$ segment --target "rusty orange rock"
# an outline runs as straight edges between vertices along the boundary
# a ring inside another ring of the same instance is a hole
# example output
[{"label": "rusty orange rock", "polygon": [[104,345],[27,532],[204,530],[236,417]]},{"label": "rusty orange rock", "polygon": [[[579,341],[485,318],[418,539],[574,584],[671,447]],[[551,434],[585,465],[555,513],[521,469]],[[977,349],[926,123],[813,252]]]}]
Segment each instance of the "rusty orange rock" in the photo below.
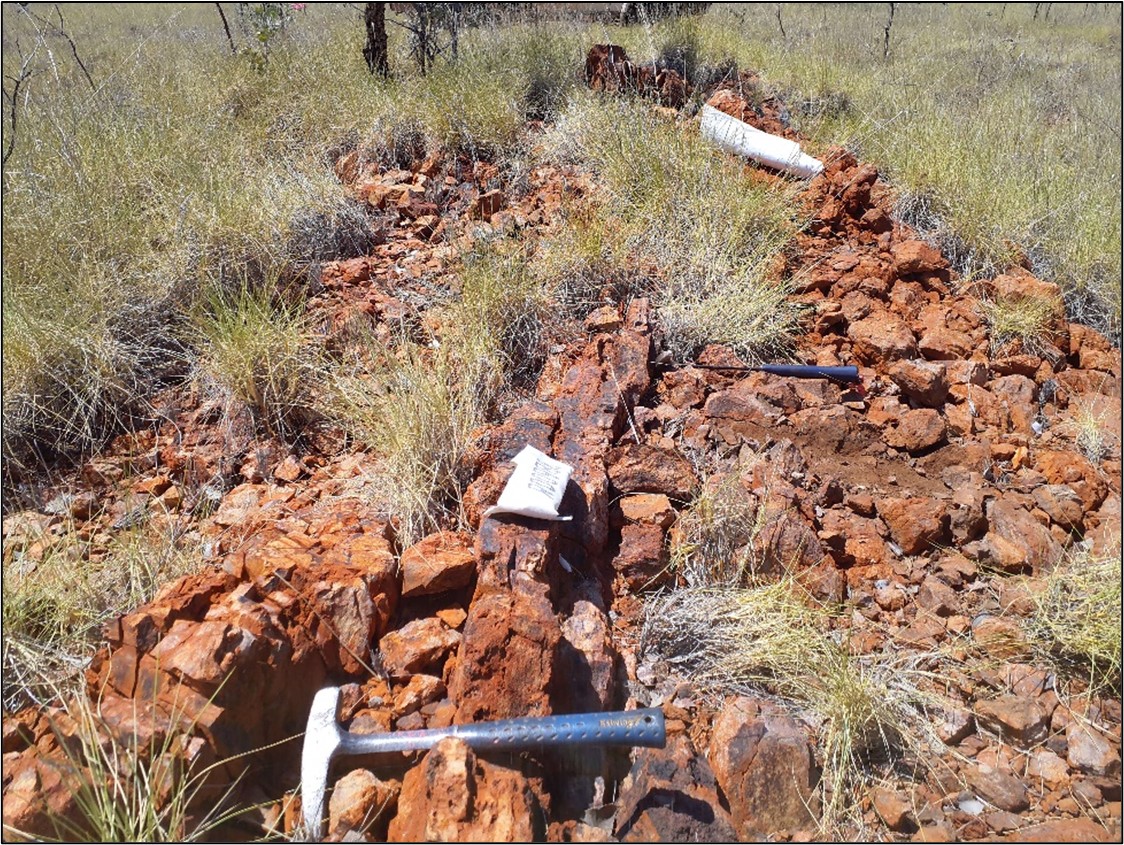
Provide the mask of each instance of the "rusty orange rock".
[{"label": "rusty orange rock", "polygon": [[473,548],[473,539],[469,534],[454,532],[439,532],[423,539],[403,552],[400,562],[402,574],[402,598],[439,593],[466,587],[470,583],[476,571],[476,564]]}]

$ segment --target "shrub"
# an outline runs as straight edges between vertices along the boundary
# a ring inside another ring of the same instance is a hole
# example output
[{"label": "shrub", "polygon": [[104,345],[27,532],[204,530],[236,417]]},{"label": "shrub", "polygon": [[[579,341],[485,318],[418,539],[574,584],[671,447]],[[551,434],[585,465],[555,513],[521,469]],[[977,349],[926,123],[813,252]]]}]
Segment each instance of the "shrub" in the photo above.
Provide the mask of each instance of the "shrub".
[{"label": "shrub", "polygon": [[226,395],[230,417],[235,413],[232,403],[248,407],[270,434],[284,435],[292,432],[313,406],[311,394],[319,369],[318,352],[301,305],[276,304],[268,289],[244,286],[232,293],[216,290],[193,322],[202,348],[197,366],[204,381]]},{"label": "shrub", "polygon": [[1030,628],[1046,657],[1072,675],[1077,674],[1093,688],[1119,691],[1121,667],[1121,559],[1118,551],[1105,554],[1074,553],[1066,557],[1046,576],[1043,589],[1035,595],[1035,610],[1030,621]]},{"label": "shrub", "polygon": [[793,187],[780,187],[747,177],[741,164],[716,151],[695,133],[653,113],[645,104],[624,99],[610,100],[586,94],[574,97],[544,141],[546,158],[560,162],[576,161],[592,167],[607,189],[601,224],[608,231],[618,230],[622,251],[634,262],[655,264],[662,278],[655,295],[669,348],[680,359],[690,357],[708,342],[725,343],[751,359],[772,355],[784,345],[797,324],[798,311],[787,301],[788,286],[774,275],[774,261],[796,231],[791,202]]}]

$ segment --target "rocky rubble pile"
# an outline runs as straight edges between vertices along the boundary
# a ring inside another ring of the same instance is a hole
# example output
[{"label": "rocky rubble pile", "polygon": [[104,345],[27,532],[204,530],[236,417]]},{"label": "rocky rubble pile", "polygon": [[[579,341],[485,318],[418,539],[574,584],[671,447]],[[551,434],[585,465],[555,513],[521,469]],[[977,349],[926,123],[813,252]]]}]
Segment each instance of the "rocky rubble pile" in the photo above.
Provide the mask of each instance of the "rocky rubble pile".
[{"label": "rocky rubble pile", "polygon": [[[878,836],[919,839],[1109,840],[1120,836],[1120,700],[1060,692],[1055,676],[1035,663],[1026,621],[1039,580],[1079,543],[1100,554],[1115,553],[1120,534],[1120,440],[1103,455],[1085,456],[1075,445],[1076,409],[1095,408],[1119,434],[1120,352],[1096,332],[1064,320],[1058,288],[1017,267],[979,286],[993,296],[1058,301],[1047,339],[1033,350],[997,346],[980,309],[941,254],[891,218],[892,196],[873,167],[835,149],[801,196],[812,217],[788,263],[809,318],[796,355],[806,363],[859,365],[865,388],[695,367],[658,368],[659,326],[647,299],[607,304],[586,319],[584,337],[553,350],[534,394],[483,436],[465,505],[470,531],[442,531],[401,549],[392,522],[362,502],[367,455],[346,453],[330,436],[319,454],[291,455],[246,445],[229,488],[199,529],[212,548],[213,566],[168,586],[154,601],[111,624],[86,680],[109,735],[211,770],[195,801],[200,812],[234,784],[238,800],[261,803],[228,836],[294,831],[300,735],[314,691],[330,682],[344,684],[343,724],[355,733],[403,730],[518,716],[662,705],[670,728],[666,749],[492,755],[448,739],[424,756],[339,768],[330,804],[329,838],[621,841],[805,838],[816,835],[821,809],[817,727],[774,700],[705,694],[638,645],[644,593],[681,586],[686,576],[668,564],[699,485],[717,486],[762,516],[751,550],[761,578],[795,572],[821,600],[846,604],[851,652],[986,654],[934,685],[953,706],[943,715],[944,775],[873,785],[861,799],[863,820]],[[521,196],[505,188],[491,165],[428,159],[400,172],[378,167],[357,150],[338,162],[340,178],[385,221],[385,242],[370,256],[327,264],[314,305],[340,332],[353,320],[386,334],[404,321],[423,321],[448,263],[471,246],[474,230],[547,226],[564,195],[555,171],[542,169]],[[55,835],[52,819],[78,816],[62,758],[76,727],[62,709],[28,709],[4,720],[4,824],[31,834]],[[203,409],[185,439],[166,431],[87,467],[88,479],[107,488],[124,480],[110,468],[130,460],[131,491],[149,511],[178,512],[186,490],[221,471]],[[481,514],[500,495],[514,455],[528,443],[575,468],[558,523]],[[639,74],[610,48],[586,67],[591,84],[612,91]],[[771,132],[782,124],[775,111],[756,109],[728,87],[710,104]],[[737,364],[727,348],[708,347],[699,365]]]}]

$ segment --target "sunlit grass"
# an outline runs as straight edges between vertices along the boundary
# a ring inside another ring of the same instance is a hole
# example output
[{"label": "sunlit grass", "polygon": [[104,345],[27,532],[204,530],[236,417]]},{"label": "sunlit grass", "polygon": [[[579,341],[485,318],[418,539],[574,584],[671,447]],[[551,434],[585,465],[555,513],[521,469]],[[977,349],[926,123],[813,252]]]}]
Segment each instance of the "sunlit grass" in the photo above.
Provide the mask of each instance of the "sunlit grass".
[{"label": "sunlit grass", "polygon": [[692,58],[694,67],[731,61],[761,74],[766,90],[781,94],[793,124],[813,139],[812,154],[831,144],[847,145],[878,166],[903,194],[907,220],[938,240],[965,273],[990,273],[1014,258],[1028,257],[1036,274],[1063,287],[1074,315],[1100,328],[1119,327],[1121,308],[1120,10],[1090,5],[1054,5],[1048,18],[1035,4],[897,5],[892,26],[889,56],[883,57],[887,4],[784,4],[781,13],[785,34],[780,33],[775,4],[714,4],[705,16],[672,20],[622,33],[622,43],[641,61],[676,49]]}]

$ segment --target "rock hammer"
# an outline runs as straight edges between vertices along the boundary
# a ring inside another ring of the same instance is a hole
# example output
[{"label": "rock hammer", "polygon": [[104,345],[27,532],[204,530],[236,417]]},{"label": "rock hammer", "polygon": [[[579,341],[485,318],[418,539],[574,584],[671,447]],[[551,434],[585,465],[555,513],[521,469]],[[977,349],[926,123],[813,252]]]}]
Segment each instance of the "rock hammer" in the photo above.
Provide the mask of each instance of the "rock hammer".
[{"label": "rock hammer", "polygon": [[306,835],[315,842],[323,837],[322,819],[330,766],[335,757],[428,750],[444,738],[456,737],[475,750],[513,751],[540,747],[627,746],[665,747],[666,731],[662,710],[655,708],[618,712],[603,712],[520,718],[451,726],[443,728],[370,734],[354,734],[342,729],[339,723],[340,687],[327,687],[318,691],[314,697],[304,738],[301,768],[302,817]]}]

